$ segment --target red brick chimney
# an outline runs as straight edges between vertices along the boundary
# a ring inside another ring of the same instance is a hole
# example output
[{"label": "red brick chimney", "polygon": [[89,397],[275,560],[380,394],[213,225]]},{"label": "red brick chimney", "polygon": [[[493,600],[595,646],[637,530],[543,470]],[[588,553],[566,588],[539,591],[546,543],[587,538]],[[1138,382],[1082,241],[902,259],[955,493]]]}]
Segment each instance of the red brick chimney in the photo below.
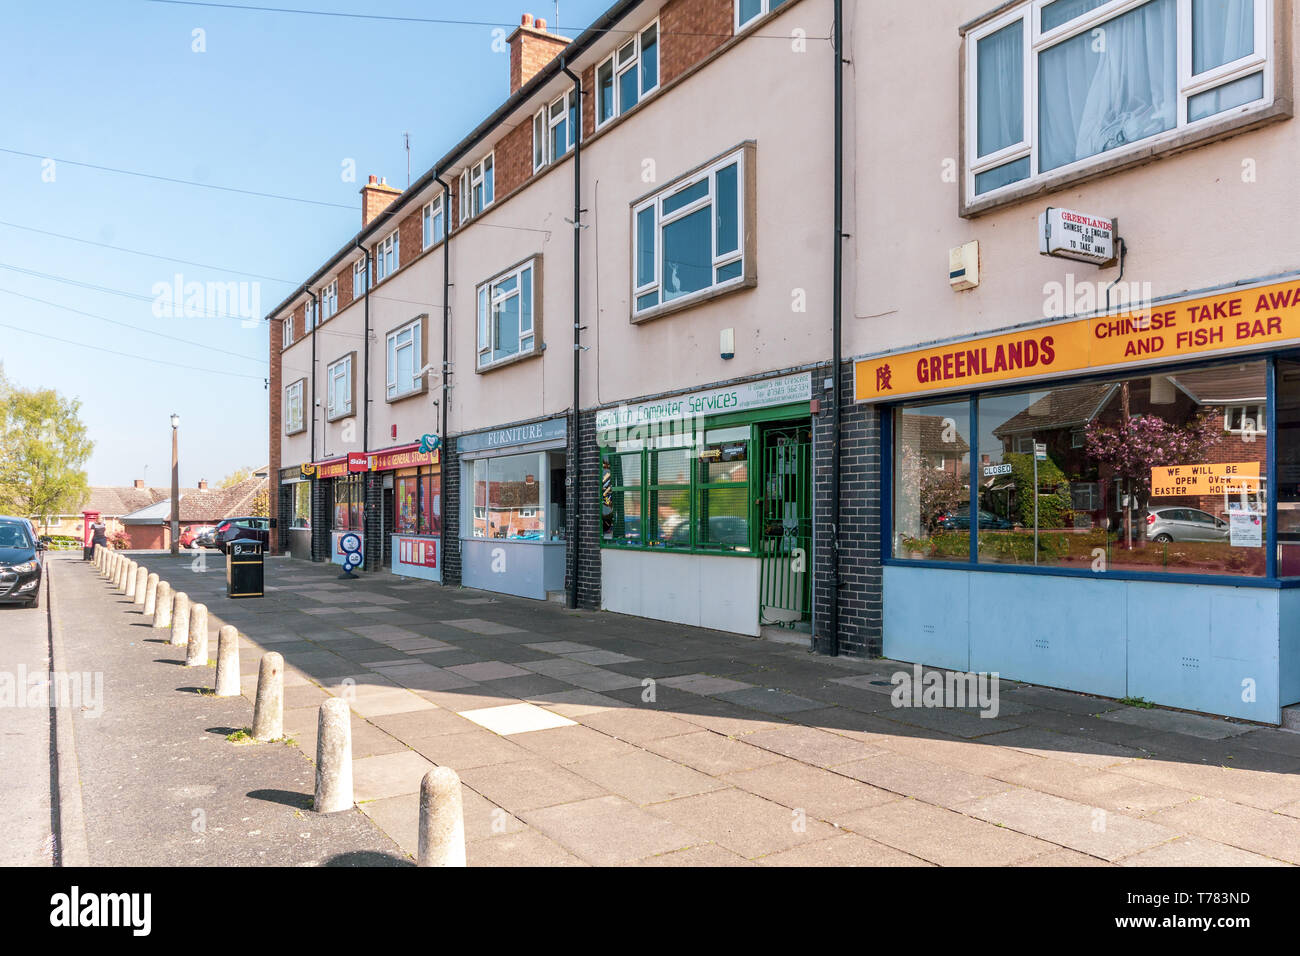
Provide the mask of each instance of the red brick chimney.
[{"label": "red brick chimney", "polygon": [[401,191],[387,184],[385,179],[370,175],[367,184],[360,189],[362,197],[362,224],[363,228],[367,225],[381,213],[400,195]]},{"label": "red brick chimney", "polygon": [[134,488],[139,489],[145,488],[145,481],[142,479],[134,479]]},{"label": "red brick chimney", "polygon": [[569,38],[547,33],[545,19],[534,20],[532,14],[524,13],[521,18],[521,25],[507,38],[510,45],[510,93],[513,94],[545,67],[571,42]]},{"label": "red brick chimney", "polygon": [[197,486],[199,491],[208,491],[208,483],[206,479],[200,479]]}]

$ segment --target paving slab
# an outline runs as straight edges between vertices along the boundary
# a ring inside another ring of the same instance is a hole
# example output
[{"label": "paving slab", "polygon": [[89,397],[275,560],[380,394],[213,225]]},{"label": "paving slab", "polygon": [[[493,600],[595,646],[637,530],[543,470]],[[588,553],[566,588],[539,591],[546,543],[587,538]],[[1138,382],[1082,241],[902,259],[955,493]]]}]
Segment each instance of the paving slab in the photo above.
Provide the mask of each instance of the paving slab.
[{"label": "paving slab", "polygon": [[1090,805],[1135,816],[1143,816],[1197,799],[1195,793],[1170,787],[1117,773],[1080,766],[1063,761],[1044,758],[1034,758],[1010,768],[989,770],[988,775],[1028,789],[1033,789]]},{"label": "paving slab", "polygon": [[761,730],[747,735],[743,738],[745,743],[819,767],[829,767],[854,761],[884,753],[882,749],[850,738],[815,728],[796,726],[789,726],[768,730]]},{"label": "paving slab", "polygon": [[853,833],[842,833],[831,837],[761,857],[757,861],[760,865],[769,866],[817,867],[882,867],[927,866],[931,864],[898,850]]},{"label": "paving slab", "polygon": [[838,825],[857,811],[900,799],[898,795],[885,791],[848,777],[785,758],[778,758],[778,762],[747,771],[729,773],[722,778],[731,785],[793,809],[800,809],[816,819]]},{"label": "paving slab", "polygon": [[681,764],[711,775],[718,776],[778,762],[784,759],[779,755],[736,739],[707,731],[697,730],[680,735],[653,739],[642,743],[645,749]]},{"label": "paving slab", "polygon": [[433,764],[414,751],[403,750],[394,753],[354,759],[353,764],[354,795],[357,803],[411,793],[418,793],[423,775],[433,768]]},{"label": "paving slab", "polygon": [[587,864],[542,834],[530,828],[500,835],[466,844],[467,865],[473,867],[536,867],[583,866]]},{"label": "paving slab", "polygon": [[462,781],[486,798],[511,813],[568,803],[606,795],[608,790],[558,764],[538,758],[533,758],[513,763],[499,764],[468,769],[461,775]]},{"label": "paving slab", "polygon": [[645,812],[625,800],[615,796],[605,796],[546,808],[525,811],[520,815],[526,823],[581,859],[594,865],[609,866],[689,847],[700,842],[697,837],[669,821]]},{"label": "paving slab", "polygon": [[648,812],[669,820],[700,838],[720,845],[748,859],[764,856],[835,835],[837,830],[817,820],[810,820],[789,808],[738,789],[723,789],[656,804],[647,808]]},{"label": "paving slab", "polygon": [[1120,865],[1133,867],[1279,867],[1292,865],[1284,862],[1194,836],[1185,836],[1123,859]]},{"label": "paving slab", "polygon": [[625,742],[582,725],[571,722],[568,726],[562,726],[511,735],[510,740],[521,748],[560,765],[566,765],[594,759],[625,755],[637,752],[635,747]]},{"label": "paving slab", "polygon": [[482,729],[475,729],[464,733],[441,734],[422,738],[414,737],[405,741],[413,750],[436,765],[450,767],[459,774],[471,768],[516,762],[527,759],[532,754],[507,739]]},{"label": "paving slab", "polygon": [[1150,819],[1170,828],[1291,864],[1300,864],[1300,819],[1212,797],[1208,797],[1153,814]]},{"label": "paving slab", "polygon": [[1099,719],[1118,722],[1156,730],[1173,732],[1209,740],[1218,740],[1247,733],[1254,729],[1256,725],[1232,722],[1225,719],[1158,708],[1122,707],[1099,714]]},{"label": "paving slab", "polygon": [[836,822],[844,828],[940,866],[1002,866],[1013,865],[1057,849],[1056,845],[943,808],[912,799],[900,799],[880,804],[848,815]]},{"label": "paving slab", "polygon": [[570,763],[569,769],[609,791],[624,797],[639,806],[724,788],[725,784],[715,778],[646,751],[633,749],[631,752]]},{"label": "paving slab", "polygon": [[533,704],[521,702],[507,705],[460,711],[461,716],[499,735],[521,734],[574,725],[574,721]]},{"label": "paving slab", "polygon": [[910,757],[891,754],[882,754],[861,760],[839,765],[835,769],[839,773],[903,796],[913,797],[943,807],[956,808],[973,800],[1012,789],[1012,785],[989,777],[973,774]]}]

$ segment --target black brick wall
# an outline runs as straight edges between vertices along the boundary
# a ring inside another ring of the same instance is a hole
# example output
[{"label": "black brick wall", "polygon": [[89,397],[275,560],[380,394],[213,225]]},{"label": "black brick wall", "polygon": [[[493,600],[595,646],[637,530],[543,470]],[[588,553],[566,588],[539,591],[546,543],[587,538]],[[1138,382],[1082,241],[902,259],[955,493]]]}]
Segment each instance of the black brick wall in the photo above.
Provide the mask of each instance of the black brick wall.
[{"label": "black brick wall", "polygon": [[456,449],[456,439],[444,437],[442,447],[442,525],[443,529],[441,543],[442,584],[458,587],[461,583],[461,557],[459,540],[460,497],[460,464]]},{"label": "black brick wall", "polygon": [[[881,656],[882,592],[880,556],[880,431],[877,407],[853,403],[853,365],[844,363],[841,376],[841,494],[839,638],[841,654],[849,656]],[[814,395],[823,396],[823,411],[814,417],[815,443],[815,524],[816,546],[814,593],[818,651],[825,649],[832,599],[831,457],[831,417],[821,382],[830,375],[830,366],[814,371]]]},{"label": "black brick wall", "polygon": [[[600,490],[601,480],[599,450],[596,442],[595,411],[581,414],[576,434],[571,422],[566,458],[566,473],[572,477],[576,453],[581,469],[578,483],[569,485],[566,509],[566,541],[571,549],[576,544],[577,604],[582,608],[599,609],[601,600],[600,518]],[[565,594],[572,585],[573,563],[566,564]]]},{"label": "black brick wall", "polygon": [[279,483],[276,536],[276,554],[289,554],[289,532],[294,512],[293,490],[296,486],[291,484]]},{"label": "black brick wall", "polygon": [[311,561],[316,562],[325,562],[330,560],[331,526],[332,515],[331,506],[331,493],[330,480],[311,478]]},{"label": "black brick wall", "polygon": [[363,548],[364,562],[362,570],[372,572],[382,569],[383,536],[382,532],[383,478],[382,473],[366,472],[364,476],[364,485]]}]

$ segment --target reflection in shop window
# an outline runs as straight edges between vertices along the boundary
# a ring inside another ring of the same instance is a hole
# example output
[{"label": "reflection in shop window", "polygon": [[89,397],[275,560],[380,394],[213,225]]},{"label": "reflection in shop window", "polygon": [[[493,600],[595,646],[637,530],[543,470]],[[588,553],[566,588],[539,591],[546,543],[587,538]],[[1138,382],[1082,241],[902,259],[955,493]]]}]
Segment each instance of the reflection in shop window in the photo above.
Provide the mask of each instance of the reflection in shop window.
[{"label": "reflection in shop window", "polygon": [[302,481],[294,484],[294,507],[292,528],[310,528],[311,506],[311,483],[307,481]]},{"label": "reflection in shop window", "polygon": [[394,498],[394,528],[397,534],[414,534],[437,535],[441,532],[440,509],[440,474],[423,474],[401,476],[395,479]]},{"label": "reflection in shop window", "polygon": [[1226,431],[1225,407],[1246,406],[1262,416],[1267,388],[1265,363],[1242,363],[979,398],[978,551],[980,563],[1050,566],[1081,569],[1204,574],[1262,575],[1265,570],[1264,551],[1266,443],[1247,431]]},{"label": "reflection in shop window", "polygon": [[475,460],[470,465],[472,491],[471,530],[472,537],[533,541],[546,540],[546,514],[542,506],[542,485],[549,466],[545,452]]},{"label": "reflection in shop window", "polygon": [[970,550],[969,402],[964,401],[912,406],[897,409],[895,417],[894,506],[894,558],[969,561]]},{"label": "reflection in shop window", "polygon": [[1279,360],[1276,371],[1276,443],[1278,488],[1277,501],[1277,533],[1278,541],[1277,572],[1280,577],[1300,577],[1300,361]]}]

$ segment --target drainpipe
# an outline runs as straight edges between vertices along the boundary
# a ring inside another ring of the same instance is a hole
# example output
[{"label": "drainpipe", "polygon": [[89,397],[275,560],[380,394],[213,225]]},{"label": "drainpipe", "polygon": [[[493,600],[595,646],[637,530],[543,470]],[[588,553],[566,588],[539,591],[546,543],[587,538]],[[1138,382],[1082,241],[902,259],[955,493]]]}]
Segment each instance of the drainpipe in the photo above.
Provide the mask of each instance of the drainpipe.
[{"label": "drainpipe", "polygon": [[313,292],[307,291],[312,303],[313,311],[316,317],[316,324],[312,331],[311,348],[310,397],[311,420],[310,443],[310,459],[313,463],[316,459],[316,383],[317,353],[316,331],[319,327],[320,321],[319,305],[317,297]]},{"label": "drainpipe", "polygon": [[842,0],[834,0],[834,134],[833,215],[834,221],[832,313],[833,335],[832,393],[831,400],[831,542],[831,600],[828,631],[823,633],[822,650],[830,656],[839,656],[840,559],[841,431],[840,398],[841,392],[842,330],[843,218],[843,69],[843,17]]},{"label": "drainpipe", "polygon": [[366,262],[365,272],[364,303],[363,377],[363,393],[362,397],[363,409],[363,453],[368,453],[369,390],[368,386],[369,376],[369,348],[370,318],[369,299],[372,281],[372,265],[369,253],[359,239],[354,241],[354,247],[362,251]]},{"label": "drainpipe", "polygon": [[573,310],[573,381],[571,439],[574,450],[572,473],[568,477],[572,491],[571,522],[572,533],[567,543],[567,559],[569,583],[566,605],[571,610],[577,608],[578,532],[581,512],[580,501],[581,450],[580,441],[580,391],[581,319],[580,298],[581,262],[580,251],[581,229],[581,149],[582,143],[583,91],[581,78],[570,70],[568,63],[562,59],[560,68],[574,83],[577,112],[574,133],[573,196],[573,271],[572,288]]},{"label": "drainpipe", "polygon": [[[449,257],[451,222],[451,189],[438,170],[434,180],[442,186],[444,227],[443,248],[443,274],[442,374],[440,412],[441,423],[439,435],[444,449],[447,442],[450,362],[448,357],[450,312],[449,295],[450,284]],[[439,548],[442,555],[446,555],[447,525],[444,514],[441,524]],[[447,478],[444,469],[440,469],[440,485],[444,490]],[[446,455],[440,452],[440,461],[446,462]],[[447,500],[444,493],[441,500]],[[445,556],[442,561],[445,567]]]}]

